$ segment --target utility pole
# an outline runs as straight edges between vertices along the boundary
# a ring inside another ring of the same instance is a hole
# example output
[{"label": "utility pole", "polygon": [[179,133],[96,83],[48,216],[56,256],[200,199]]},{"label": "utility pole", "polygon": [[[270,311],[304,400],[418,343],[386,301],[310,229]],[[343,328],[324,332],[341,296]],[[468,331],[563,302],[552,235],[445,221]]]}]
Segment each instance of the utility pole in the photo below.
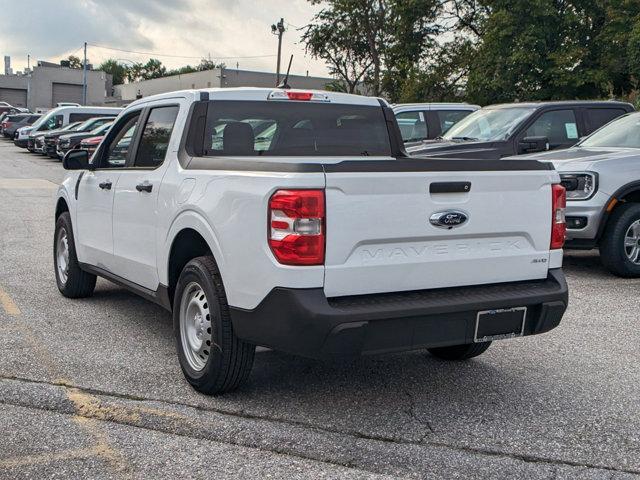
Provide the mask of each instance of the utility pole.
[{"label": "utility pole", "polygon": [[282,17],[277,24],[271,26],[271,30],[273,35],[278,35],[278,45],[277,60],[276,81],[276,85],[279,85],[280,81],[281,52],[282,42],[282,37],[285,30],[284,24],[284,20]]},{"label": "utility pole", "polygon": [[29,71],[30,67],[30,54],[28,54],[27,57],[27,68]]},{"label": "utility pole", "polygon": [[83,72],[83,105],[86,106],[87,102],[87,42],[84,42],[84,49]]}]

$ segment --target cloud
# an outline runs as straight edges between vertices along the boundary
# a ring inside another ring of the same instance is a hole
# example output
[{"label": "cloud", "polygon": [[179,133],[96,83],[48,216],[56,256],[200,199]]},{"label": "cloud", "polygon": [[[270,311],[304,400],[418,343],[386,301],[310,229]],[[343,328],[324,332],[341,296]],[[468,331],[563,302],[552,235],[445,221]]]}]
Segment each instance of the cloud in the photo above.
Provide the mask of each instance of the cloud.
[{"label": "cloud", "polygon": [[[304,74],[307,70],[313,75],[327,75],[323,62],[306,56],[296,27],[302,27],[310,21],[317,9],[306,0],[266,0],[259,2],[248,0],[71,0],[54,2],[42,0],[25,0],[19,3],[12,2],[4,8],[2,26],[0,30],[0,54],[11,55],[14,70],[26,67],[26,55],[31,54],[33,60],[42,59],[57,61],[72,53],[80,56],[83,42],[127,50],[182,55],[186,58],[155,56],[170,68],[188,64],[198,64],[198,58],[211,56],[213,60],[225,62],[229,66],[258,70],[274,70],[276,62],[277,38],[271,34],[270,26],[284,16],[288,26],[283,38],[283,64],[285,69],[290,54],[294,54],[292,72]],[[108,58],[119,58],[134,61],[146,61],[150,56],[127,52],[112,51],[90,46],[88,57],[95,65]],[[260,58],[237,58],[248,56],[263,56]]]}]

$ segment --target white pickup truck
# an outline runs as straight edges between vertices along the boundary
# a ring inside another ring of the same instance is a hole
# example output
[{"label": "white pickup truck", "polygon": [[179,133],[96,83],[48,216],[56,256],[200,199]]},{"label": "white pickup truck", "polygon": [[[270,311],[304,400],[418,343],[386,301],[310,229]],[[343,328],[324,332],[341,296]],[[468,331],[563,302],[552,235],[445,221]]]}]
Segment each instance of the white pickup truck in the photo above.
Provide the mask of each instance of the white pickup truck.
[{"label": "white pickup truck", "polygon": [[467,359],[483,353],[493,340],[542,333],[557,327],[569,301],[562,269],[565,193],[552,164],[528,160],[445,160],[408,158],[392,109],[381,99],[330,92],[242,88],[176,92],[148,97],[131,104],[119,116],[92,158],[83,150],[69,151],[63,162],[69,173],[59,190],[55,212],[54,256],[57,284],[62,294],[73,299],[93,294],[97,276],[104,277],[166,307],[173,315],[179,361],[186,378],[196,389],[209,394],[233,390],[249,376],[256,345],[315,358],[424,349],[443,359]]}]

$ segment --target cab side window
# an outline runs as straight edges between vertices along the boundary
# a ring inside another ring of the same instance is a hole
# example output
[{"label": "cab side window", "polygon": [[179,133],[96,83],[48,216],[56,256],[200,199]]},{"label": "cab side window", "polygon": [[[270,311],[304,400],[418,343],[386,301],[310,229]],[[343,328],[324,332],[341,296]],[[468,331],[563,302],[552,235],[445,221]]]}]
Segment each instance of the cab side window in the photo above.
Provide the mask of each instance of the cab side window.
[{"label": "cab side window", "polygon": [[428,129],[424,112],[420,111],[410,111],[406,112],[401,112],[396,114],[396,117],[401,133],[404,142],[409,142],[420,141],[428,138]]},{"label": "cab side window", "polygon": [[44,128],[41,130],[51,130],[56,129],[62,127],[63,123],[63,115],[55,115],[48,119],[46,123]]},{"label": "cab side window", "polygon": [[525,137],[547,137],[551,148],[574,144],[578,141],[579,136],[575,114],[573,110],[570,109],[566,110],[556,110],[543,113],[526,131]]},{"label": "cab side window", "polygon": [[587,133],[590,133],[594,131],[618,117],[623,115],[626,113],[624,109],[604,108],[590,108],[586,110],[589,122],[590,131]]},{"label": "cab side window", "polygon": [[125,167],[129,154],[131,146],[140,117],[140,112],[124,119],[113,128],[117,133],[106,147],[103,159],[99,168],[121,168]]},{"label": "cab side window", "polygon": [[164,161],[176,118],[179,110],[178,106],[154,107],[151,110],[143,130],[134,164],[135,167],[151,168],[155,168],[161,165]]}]

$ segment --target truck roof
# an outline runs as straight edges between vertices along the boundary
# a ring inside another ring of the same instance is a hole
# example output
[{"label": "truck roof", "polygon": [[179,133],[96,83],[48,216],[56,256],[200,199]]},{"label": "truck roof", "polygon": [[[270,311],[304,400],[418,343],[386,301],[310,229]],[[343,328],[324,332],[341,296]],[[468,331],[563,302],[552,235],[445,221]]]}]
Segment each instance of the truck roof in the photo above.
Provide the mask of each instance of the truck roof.
[{"label": "truck roof", "polygon": [[274,87],[270,88],[258,87],[235,87],[233,88],[214,88],[182,90],[148,96],[131,103],[127,108],[149,102],[163,99],[180,98],[185,98],[194,101],[200,100],[204,94],[211,100],[261,101],[267,101],[270,94],[275,91],[310,93],[327,96],[329,103],[333,103],[372,106],[380,106],[380,100],[376,97],[370,97],[353,94],[329,91],[308,89],[289,89],[285,90]]}]

